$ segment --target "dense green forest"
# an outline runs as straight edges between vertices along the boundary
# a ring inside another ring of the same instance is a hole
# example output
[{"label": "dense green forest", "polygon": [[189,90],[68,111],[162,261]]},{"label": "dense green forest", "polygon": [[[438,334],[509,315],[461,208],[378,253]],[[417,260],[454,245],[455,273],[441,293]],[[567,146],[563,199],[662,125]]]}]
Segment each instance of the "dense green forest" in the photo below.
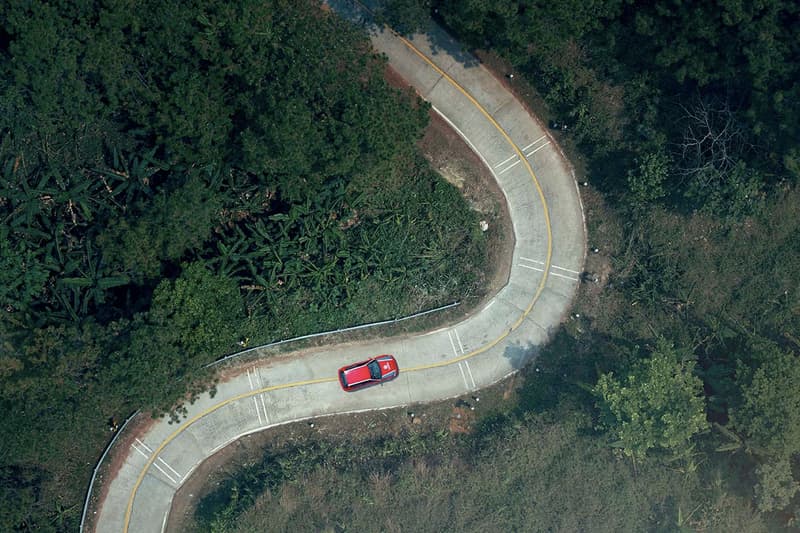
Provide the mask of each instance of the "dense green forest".
[{"label": "dense green forest", "polygon": [[90,471],[109,437],[108,419],[120,420],[137,409],[162,414],[211,385],[213,377],[200,369],[205,363],[249,345],[332,328],[400,316],[472,293],[482,274],[486,248],[476,218],[456,189],[435,175],[414,147],[427,122],[429,108],[412,94],[391,88],[384,79],[385,61],[371,52],[365,34],[320,8],[319,1],[178,1],[125,1],[3,2],[0,6],[0,407],[0,531],[75,531]]},{"label": "dense green forest", "polygon": [[798,526],[800,515],[800,189],[800,6],[793,1],[734,2],[634,1],[388,0],[378,3],[376,14],[403,33],[425,29],[433,17],[468,47],[499,58],[516,76],[509,84],[531,84],[541,98],[543,115],[569,125],[560,138],[602,200],[587,203],[590,243],[599,253],[590,256],[588,266],[606,267],[600,286],[583,286],[574,315],[542,355],[520,391],[519,406],[486,420],[476,435],[450,438],[441,446],[433,434],[421,445],[413,438],[387,452],[386,443],[376,442],[360,454],[385,458],[348,467],[333,454],[296,470],[293,454],[316,458],[314,450],[268,451],[261,466],[280,463],[279,480],[254,466],[241,477],[242,488],[256,478],[263,493],[258,499],[240,492],[205,523],[222,531],[255,531],[267,523],[301,531],[355,524],[366,529],[466,530],[644,530],[761,531]]}]

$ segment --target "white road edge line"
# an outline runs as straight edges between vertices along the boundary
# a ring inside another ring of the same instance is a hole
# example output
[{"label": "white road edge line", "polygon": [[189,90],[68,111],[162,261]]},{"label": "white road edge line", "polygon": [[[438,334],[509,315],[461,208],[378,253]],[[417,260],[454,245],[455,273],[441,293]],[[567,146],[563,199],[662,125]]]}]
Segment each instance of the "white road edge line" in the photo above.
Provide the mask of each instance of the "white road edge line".
[{"label": "white road edge line", "polygon": [[[481,160],[487,169],[489,170],[496,179],[498,174],[494,172],[493,168],[483,155],[466,135],[443,113],[434,105],[431,102],[431,107],[451,128],[458,133],[461,138],[469,145],[472,150]],[[576,188],[577,186],[577,180],[576,183]]]},{"label": "white road edge line", "polygon": [[421,335],[421,337],[428,336],[438,333],[439,333],[448,329],[448,325],[430,332]]},{"label": "white road edge line", "polygon": [[170,509],[166,509],[168,510],[164,513],[164,517],[162,521],[161,533],[164,533],[166,526],[167,519]]},{"label": "white road edge line", "polygon": [[[216,452],[230,444],[231,441],[219,445],[210,451],[209,456],[214,455]],[[248,435],[255,432],[262,431],[263,428],[257,428],[257,429],[246,432],[242,434],[244,435]]]},{"label": "white road edge line", "polygon": [[495,304],[496,300],[493,299],[493,300],[486,305],[482,310],[482,311],[486,311],[487,310]]}]

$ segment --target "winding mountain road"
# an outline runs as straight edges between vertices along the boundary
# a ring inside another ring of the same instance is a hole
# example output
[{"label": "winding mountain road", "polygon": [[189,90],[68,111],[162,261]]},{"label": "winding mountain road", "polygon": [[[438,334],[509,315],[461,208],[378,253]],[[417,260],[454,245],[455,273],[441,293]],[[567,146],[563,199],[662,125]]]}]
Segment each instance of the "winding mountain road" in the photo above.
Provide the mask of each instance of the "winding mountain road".
[{"label": "winding mountain road", "polygon": [[[147,428],[120,440],[113,451],[116,475],[105,482],[100,500],[90,508],[91,523],[97,532],[160,532],[164,527],[174,494],[195,468],[207,457],[244,435],[289,422],[325,415],[391,407],[448,398],[485,387],[516,371],[532,359],[561,322],[576,291],[585,256],[585,229],[577,184],[561,154],[544,129],[495,77],[437,28],[408,40],[387,31],[372,34],[373,47],[388,56],[391,66],[453,126],[492,171],[506,197],[516,239],[508,283],[484,307],[456,326],[402,338],[391,338],[345,346],[330,346],[294,357],[275,359],[253,359],[243,372],[222,382],[213,397],[206,394],[188,408],[188,417],[174,425],[165,420],[153,421]],[[393,382],[358,393],[343,393],[336,380],[336,370],[347,363],[379,353],[394,353],[400,365],[401,375]],[[329,1],[343,16],[357,16],[353,7]]]}]

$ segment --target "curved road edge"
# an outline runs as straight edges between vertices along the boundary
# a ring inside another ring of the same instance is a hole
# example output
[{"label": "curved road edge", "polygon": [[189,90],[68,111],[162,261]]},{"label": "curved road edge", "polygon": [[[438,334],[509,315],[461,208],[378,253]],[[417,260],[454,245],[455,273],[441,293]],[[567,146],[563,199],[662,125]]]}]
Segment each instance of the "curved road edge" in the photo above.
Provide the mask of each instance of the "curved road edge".
[{"label": "curved road edge", "polygon": [[[121,465],[94,514],[96,531],[162,531],[176,490],[204,459],[241,436],[278,425],[312,417],[392,407],[447,398],[488,386],[525,365],[547,340],[571,304],[585,257],[585,231],[579,193],[573,175],[549,136],[501,84],[441,31],[436,29],[408,40],[387,31],[372,34],[374,48],[388,56],[391,66],[456,129],[493,172],[508,202],[516,239],[509,282],[485,307],[457,325],[410,337],[371,341],[356,345],[325,347],[291,360],[255,362],[219,386],[215,396],[203,395],[189,410],[187,418],[174,426],[165,420],[154,422],[144,433],[130,436],[131,444],[127,450],[115,450]],[[334,372],[342,364],[374,353],[394,353],[401,365],[401,376],[393,382],[361,394],[344,394],[337,385]]]}]

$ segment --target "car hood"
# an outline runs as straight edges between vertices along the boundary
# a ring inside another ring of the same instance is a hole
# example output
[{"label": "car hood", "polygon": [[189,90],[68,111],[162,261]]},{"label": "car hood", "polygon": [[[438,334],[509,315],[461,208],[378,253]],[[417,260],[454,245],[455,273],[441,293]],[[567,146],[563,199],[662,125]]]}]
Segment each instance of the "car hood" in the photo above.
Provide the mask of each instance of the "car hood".
[{"label": "car hood", "polygon": [[376,359],[380,366],[381,371],[381,375],[385,378],[397,373],[398,367],[396,360],[392,357],[381,357]]}]

